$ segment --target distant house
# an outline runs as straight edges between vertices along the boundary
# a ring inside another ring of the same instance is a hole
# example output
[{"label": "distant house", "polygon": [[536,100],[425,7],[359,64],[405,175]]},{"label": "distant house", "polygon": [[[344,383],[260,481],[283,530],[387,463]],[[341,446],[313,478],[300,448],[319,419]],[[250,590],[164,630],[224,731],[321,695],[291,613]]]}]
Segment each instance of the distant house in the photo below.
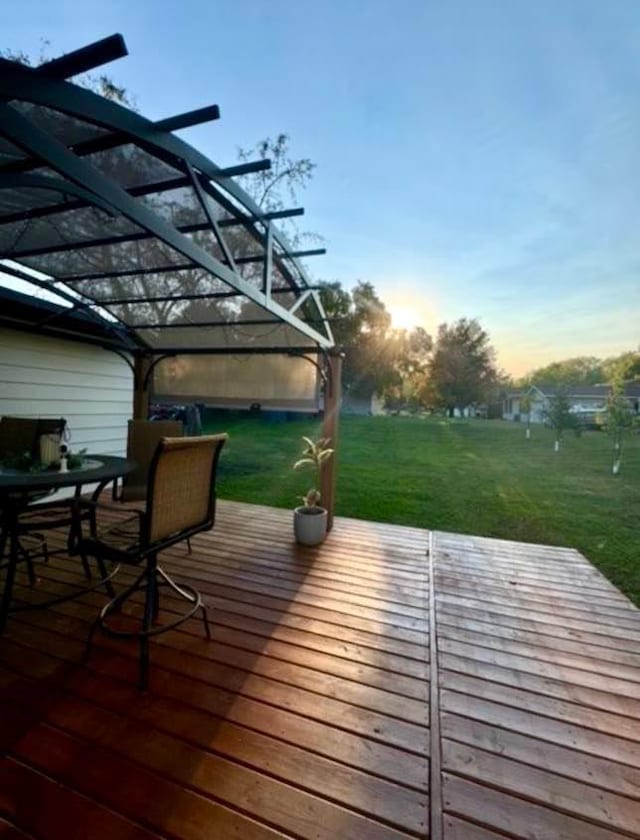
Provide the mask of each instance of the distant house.
[{"label": "distant house", "polygon": [[[561,393],[566,396],[570,404],[570,410],[578,414],[595,415],[606,410],[607,399],[612,387],[608,384],[570,386],[562,388],[555,386],[548,386],[540,384],[508,393],[503,402],[503,419],[515,421],[524,421],[528,418],[522,408],[523,398],[528,395],[531,400],[530,422],[535,423],[544,422],[545,412],[548,407],[551,398]],[[636,414],[640,414],[640,382],[626,384],[624,388],[624,394],[632,411]]]}]

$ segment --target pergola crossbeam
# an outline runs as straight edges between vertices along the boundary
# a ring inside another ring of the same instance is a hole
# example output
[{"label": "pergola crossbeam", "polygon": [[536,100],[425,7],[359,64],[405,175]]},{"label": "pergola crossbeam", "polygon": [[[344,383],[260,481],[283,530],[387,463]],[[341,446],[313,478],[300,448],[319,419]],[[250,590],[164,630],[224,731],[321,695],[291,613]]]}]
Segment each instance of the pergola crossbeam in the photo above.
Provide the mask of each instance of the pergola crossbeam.
[{"label": "pergola crossbeam", "polygon": [[[84,201],[65,202],[10,214],[0,215],[0,226],[7,224],[55,215],[64,212],[74,211],[89,206],[90,202]],[[132,196],[141,197],[152,194],[157,194],[182,188],[193,185],[190,177],[180,176],[175,178],[167,179],[142,185],[131,187],[126,190]],[[261,160],[250,163],[227,167],[220,170],[220,178],[226,178],[252,171],[263,171],[269,169],[271,165],[271,160]],[[23,173],[6,172],[0,168],[0,178],[16,177]],[[242,223],[234,220],[237,225]],[[293,213],[295,211],[281,211]],[[242,167],[243,173],[239,171]]]},{"label": "pergola crossbeam", "polygon": [[324,346],[331,343],[331,339],[313,329],[306,323],[289,315],[288,310],[272,300],[267,299],[265,295],[190,239],[179,232],[169,223],[138,202],[122,188],[82,160],[75,157],[60,141],[45,133],[10,105],[0,102],[0,130],[12,142],[32,155],[39,158],[72,182],[82,186],[113,206],[130,221],[147,230],[176,251],[194,262],[231,287],[243,292],[249,299]]},{"label": "pergola crossbeam", "polygon": [[36,68],[37,72],[50,78],[63,80],[91,70],[128,55],[128,51],[123,36],[119,34],[114,34],[54,59],[44,62]]},{"label": "pergola crossbeam", "polygon": [[[68,276],[59,276],[53,282],[57,284],[72,284],[94,280],[111,279],[127,277],[144,276],[192,270],[202,270],[201,266],[193,262],[187,263],[175,263],[141,269],[136,267],[116,271]],[[283,259],[287,258],[293,259],[325,254],[327,249],[313,249],[296,251],[279,256]],[[254,254],[235,258],[235,264],[246,264],[262,262],[265,258],[265,254]],[[13,255],[16,259],[25,254],[19,254]],[[290,287],[290,291],[295,290]]]},{"label": "pergola crossbeam", "polygon": [[[130,325],[131,329],[142,330],[191,329],[195,327],[200,328],[214,329],[219,328],[242,328],[250,326],[270,326],[283,325],[281,319],[249,319],[241,321],[208,321],[190,322],[182,323],[178,322],[162,323],[143,323]],[[325,323],[329,323],[338,319],[320,318],[306,320],[305,323],[309,324],[313,323],[318,324]]]},{"label": "pergola crossbeam", "polygon": [[154,122],[154,125],[157,130],[170,132],[187,128],[218,120],[220,117],[220,110],[218,104],[214,104],[185,112]]},{"label": "pergola crossbeam", "polygon": [[[32,257],[47,254],[94,247],[99,247],[147,240],[155,237],[152,233],[146,231],[130,234],[89,239],[76,242],[66,242],[60,244],[12,252],[12,258],[18,259]],[[303,208],[294,208],[290,210],[276,211],[265,213],[255,219],[250,217],[219,220],[218,224],[221,229],[236,226],[249,226],[255,221],[266,221],[303,215]],[[209,222],[202,222],[175,226],[176,230],[182,233],[191,233],[210,230]],[[173,187],[168,185],[168,189],[174,188],[178,185],[184,185],[188,182],[186,178],[172,180]],[[130,195],[142,195],[147,193],[130,191]],[[65,208],[69,209],[71,205],[67,204]],[[142,190],[146,188],[138,188]]]},{"label": "pergola crossbeam", "polygon": [[[157,131],[174,131],[216,120],[220,118],[219,106],[215,104],[179,114],[151,123]],[[113,149],[131,142],[131,137],[123,131],[114,131],[72,144],[69,148],[79,157]],[[27,159],[6,164],[0,171],[5,172],[25,172],[38,168],[43,164],[38,159],[31,157]]]},{"label": "pergola crossbeam", "polygon": [[[243,297],[250,306],[232,307],[235,328],[275,324],[292,329],[320,348],[332,346],[333,340],[316,291],[297,258],[325,253],[325,249],[295,250],[271,220],[302,214],[299,208],[265,213],[233,178],[270,168],[269,160],[250,161],[222,169],[171,132],[204,116],[219,117],[217,108],[152,122],[121,104],[63,80],[65,65],[58,62],[39,70],[0,58],[0,135],[24,153],[0,169],[0,190],[7,190],[0,225],[8,227],[3,256],[50,277],[40,283],[58,293],[81,282],[71,307],[88,311],[139,303],[179,304],[146,309],[145,324],[133,323],[133,309],[114,310],[134,337],[139,329],[198,328],[210,323],[165,324],[181,310],[180,301]],[[309,298],[318,302],[318,317],[313,321],[294,314]],[[114,159],[92,159],[90,154],[122,144],[130,146]],[[176,190],[166,201],[141,201],[141,197],[169,191]],[[155,240],[154,249],[118,246],[146,239]],[[86,208],[97,209],[124,220],[116,226],[100,213],[81,213]],[[32,220],[51,218],[55,236],[44,226],[27,227]],[[132,277],[132,287],[107,287],[119,277]],[[239,271],[241,264],[262,263],[262,283],[259,270]],[[242,226],[247,231],[235,236],[224,235],[225,227]],[[76,55],[74,61],[66,56],[66,70],[89,60]],[[76,143],[82,122],[93,136]],[[248,334],[231,342],[252,345],[254,340]],[[52,129],[50,119],[60,113],[60,129]],[[51,203],[43,206],[42,190],[49,190]],[[147,173],[147,183],[136,183],[136,173]],[[264,318],[251,320],[254,308],[263,310]],[[156,352],[140,337],[142,352]],[[78,252],[73,259],[55,257],[66,252]],[[50,312],[41,324],[46,325],[58,316]],[[209,232],[213,237],[192,237],[198,231]],[[164,174],[169,166],[172,171],[161,181],[158,171]],[[45,167],[48,173],[25,173]],[[154,283],[153,274],[166,275]],[[105,282],[92,288],[91,280]]]},{"label": "pergola crossbeam", "polygon": [[[242,293],[232,290],[208,293],[190,293],[179,295],[165,295],[132,297],[110,298],[94,302],[89,305],[101,306],[145,304],[150,303],[181,302],[204,300],[226,299],[238,297],[242,297]],[[272,295],[285,294],[291,295],[292,291],[289,287],[272,289]],[[306,300],[307,298],[306,293],[312,290],[319,290],[323,287],[317,286],[312,289],[307,289],[302,297]]]}]

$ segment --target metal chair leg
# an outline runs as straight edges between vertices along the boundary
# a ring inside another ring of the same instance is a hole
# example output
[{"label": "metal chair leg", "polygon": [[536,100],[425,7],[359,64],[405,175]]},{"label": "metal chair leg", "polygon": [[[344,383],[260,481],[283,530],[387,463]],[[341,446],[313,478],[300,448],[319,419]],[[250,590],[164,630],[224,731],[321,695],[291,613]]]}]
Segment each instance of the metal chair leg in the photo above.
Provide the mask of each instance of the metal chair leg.
[{"label": "metal chair leg", "polygon": [[[108,573],[103,558],[98,553],[96,556],[96,562],[101,578],[104,582],[104,586],[108,596],[113,599],[116,593],[112,584],[108,577]],[[81,555],[83,566],[88,566],[88,561],[86,556],[83,552]]]},{"label": "metal chair leg", "polygon": [[[19,546],[17,535],[12,528],[9,539],[9,557],[4,587],[0,604],[0,634],[4,632],[11,603],[16,568],[18,560]],[[6,535],[3,541],[6,542]]]},{"label": "metal chair leg", "polygon": [[37,579],[35,572],[34,564],[31,556],[29,550],[23,547],[22,544],[18,543],[21,556],[27,567],[27,572],[30,586],[35,586]]},{"label": "metal chair leg", "polygon": [[92,574],[90,566],[86,555],[82,551],[81,556],[81,561],[85,575],[88,580],[92,580]]},{"label": "metal chair leg", "polygon": [[157,623],[159,617],[160,605],[160,599],[158,582],[156,577],[154,574],[155,581],[154,590],[153,613],[153,624]]},{"label": "metal chair leg", "polygon": [[156,607],[159,601],[157,574],[157,560],[156,556],[149,556],[147,563],[147,577],[142,632],[140,639],[140,659],[139,682],[140,689],[145,691],[148,687],[149,667],[149,633],[153,624]]},{"label": "metal chair leg", "polygon": [[206,606],[202,603],[201,607],[204,626],[207,639],[211,640],[210,624],[209,623]]}]

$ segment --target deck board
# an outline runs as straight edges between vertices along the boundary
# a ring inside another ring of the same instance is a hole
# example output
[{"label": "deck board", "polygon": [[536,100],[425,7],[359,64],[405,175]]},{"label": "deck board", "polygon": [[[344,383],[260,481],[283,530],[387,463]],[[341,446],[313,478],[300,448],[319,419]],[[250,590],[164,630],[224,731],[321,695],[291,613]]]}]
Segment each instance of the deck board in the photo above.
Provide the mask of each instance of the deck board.
[{"label": "deck board", "polygon": [[588,839],[640,836],[640,658],[635,640],[625,645],[627,629],[640,630],[640,612],[575,551],[439,533],[434,535],[438,659],[433,678],[438,679],[441,714],[444,832],[446,840],[491,836]]},{"label": "deck board", "polygon": [[[84,639],[104,596],[95,592],[46,610],[12,615],[0,645],[0,838],[133,838],[137,840],[216,838],[340,838],[482,840],[510,837],[588,840],[640,836],[640,612],[576,551],[337,518],[333,532],[320,549],[299,548],[292,542],[290,512],[222,501],[214,531],[196,538],[191,556],[180,546],[163,554],[163,567],[201,590],[209,606],[214,638],[207,642],[196,619],[152,642],[151,691],[142,695],[136,689],[137,653],[134,645],[98,637],[90,658],[83,663]],[[35,591],[20,574],[15,599],[29,602],[57,593],[78,580],[77,563],[57,557],[40,569]],[[160,615],[169,619],[180,606],[166,596]],[[126,584],[132,573],[123,569],[117,579]]]}]

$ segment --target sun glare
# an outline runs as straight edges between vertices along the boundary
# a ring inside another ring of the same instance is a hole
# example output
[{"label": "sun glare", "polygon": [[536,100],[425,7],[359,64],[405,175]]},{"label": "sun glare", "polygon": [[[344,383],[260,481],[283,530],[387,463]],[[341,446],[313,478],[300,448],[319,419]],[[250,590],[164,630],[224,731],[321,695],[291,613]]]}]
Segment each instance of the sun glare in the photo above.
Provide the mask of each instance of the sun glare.
[{"label": "sun glare", "polygon": [[405,329],[410,330],[420,325],[420,312],[408,306],[402,305],[390,305],[387,307],[391,317],[392,327],[399,329]]}]

